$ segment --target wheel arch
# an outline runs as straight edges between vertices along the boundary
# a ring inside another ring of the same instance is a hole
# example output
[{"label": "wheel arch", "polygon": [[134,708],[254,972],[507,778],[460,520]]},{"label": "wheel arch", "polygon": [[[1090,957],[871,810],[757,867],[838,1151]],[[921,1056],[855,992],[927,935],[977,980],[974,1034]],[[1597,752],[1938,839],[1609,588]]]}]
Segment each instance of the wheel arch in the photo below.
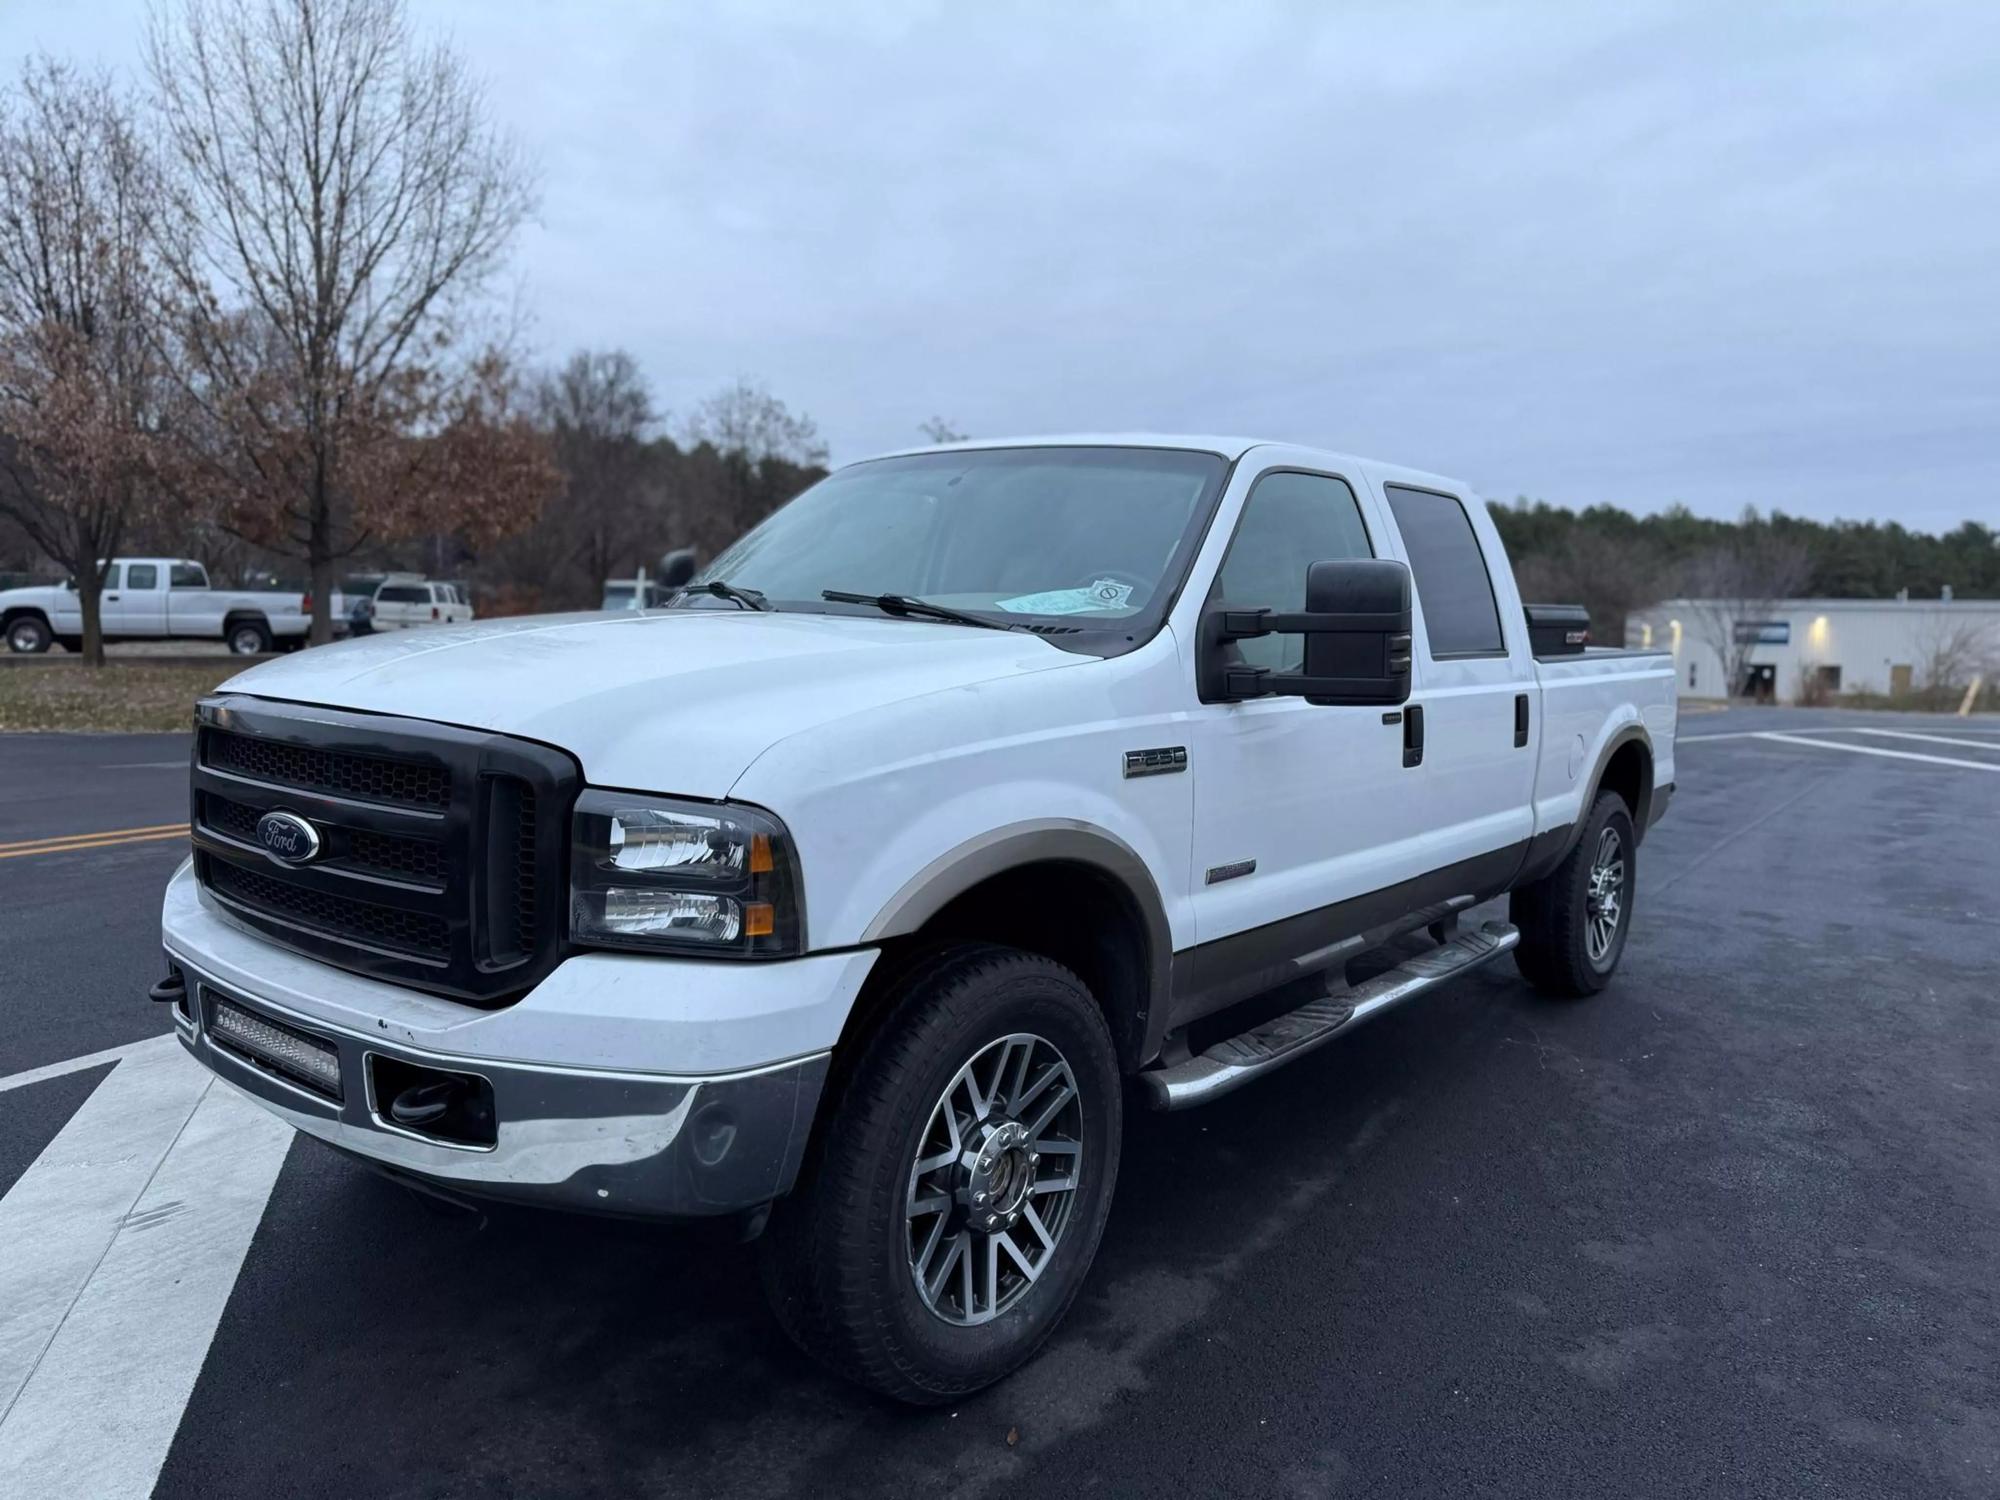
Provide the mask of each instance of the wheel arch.
[{"label": "wheel arch", "polygon": [[[1164,903],[1145,861],[1123,840],[1100,828],[1065,820],[1002,829],[963,844],[930,862],[893,895],[863,934],[862,942],[882,945],[886,959],[870,977],[869,990],[880,990],[900,966],[900,956],[951,940],[991,940],[1042,954],[1076,971],[1105,1010],[1123,1069],[1134,1072],[1143,1061],[1170,982],[1172,943]],[[866,992],[847,1021],[849,1030],[868,1025]]]},{"label": "wheel arch", "polygon": [[1642,724],[1628,723],[1611,734],[1601,746],[1574,821],[1536,836],[1511,886],[1516,889],[1544,878],[1568,856],[1582,836],[1583,827],[1601,792],[1607,788],[1618,792],[1631,810],[1635,844],[1643,841],[1655,797],[1653,744],[1649,733]]}]

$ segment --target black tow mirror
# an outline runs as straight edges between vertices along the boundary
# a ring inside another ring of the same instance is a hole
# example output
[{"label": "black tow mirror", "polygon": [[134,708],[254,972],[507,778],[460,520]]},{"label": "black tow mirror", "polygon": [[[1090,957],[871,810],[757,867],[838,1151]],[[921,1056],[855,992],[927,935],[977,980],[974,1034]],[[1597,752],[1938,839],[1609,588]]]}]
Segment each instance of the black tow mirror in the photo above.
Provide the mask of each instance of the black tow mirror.
[{"label": "black tow mirror", "polygon": [[[1297,613],[1215,606],[1204,616],[1202,632],[1202,701],[1233,701],[1266,696],[1298,696],[1320,705],[1401,705],[1410,696],[1412,632],[1411,576],[1405,564],[1385,558],[1313,562],[1307,570],[1305,611]],[[1280,673],[1230,662],[1229,642],[1276,634],[1304,636],[1303,672]]]},{"label": "black tow mirror", "polygon": [[692,548],[679,548],[661,556],[657,582],[663,588],[671,590],[681,588],[693,579],[696,571],[696,554]]}]

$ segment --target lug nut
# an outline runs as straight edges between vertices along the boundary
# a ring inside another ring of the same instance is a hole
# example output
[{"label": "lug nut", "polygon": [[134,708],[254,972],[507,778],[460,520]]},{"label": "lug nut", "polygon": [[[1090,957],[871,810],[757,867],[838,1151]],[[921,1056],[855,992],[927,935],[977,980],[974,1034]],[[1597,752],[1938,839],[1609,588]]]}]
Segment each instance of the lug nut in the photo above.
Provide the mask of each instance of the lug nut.
[{"label": "lug nut", "polygon": [[975,1193],[975,1203],[984,1203],[986,1200],[986,1195],[983,1191]]}]

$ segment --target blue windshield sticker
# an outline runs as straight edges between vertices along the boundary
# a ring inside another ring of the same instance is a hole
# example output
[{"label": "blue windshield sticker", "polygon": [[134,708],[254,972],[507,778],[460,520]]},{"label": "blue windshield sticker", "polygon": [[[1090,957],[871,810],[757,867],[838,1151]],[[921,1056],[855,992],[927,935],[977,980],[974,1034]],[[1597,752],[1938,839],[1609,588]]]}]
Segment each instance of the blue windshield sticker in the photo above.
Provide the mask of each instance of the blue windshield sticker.
[{"label": "blue windshield sticker", "polygon": [[1010,612],[1067,615],[1128,608],[1134,585],[1111,579],[1098,579],[1087,587],[1045,591],[997,601],[997,607]]}]

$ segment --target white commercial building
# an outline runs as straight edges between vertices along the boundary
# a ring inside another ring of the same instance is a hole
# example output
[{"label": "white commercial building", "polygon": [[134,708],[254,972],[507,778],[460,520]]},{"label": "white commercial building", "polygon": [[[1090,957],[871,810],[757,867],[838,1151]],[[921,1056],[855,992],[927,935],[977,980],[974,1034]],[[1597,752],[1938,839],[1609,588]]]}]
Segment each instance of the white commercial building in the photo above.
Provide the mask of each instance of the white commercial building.
[{"label": "white commercial building", "polygon": [[[1627,644],[1669,648],[1676,658],[1682,697],[1758,696],[1789,703],[1810,696],[1862,692],[1897,696],[1936,685],[1934,676],[1961,690],[1977,674],[1991,681],[2000,669],[2000,600],[1787,599],[1750,611],[1718,601],[1675,599],[1628,617]],[[1731,684],[1716,642],[1723,635],[1747,649],[1743,682]]]}]

